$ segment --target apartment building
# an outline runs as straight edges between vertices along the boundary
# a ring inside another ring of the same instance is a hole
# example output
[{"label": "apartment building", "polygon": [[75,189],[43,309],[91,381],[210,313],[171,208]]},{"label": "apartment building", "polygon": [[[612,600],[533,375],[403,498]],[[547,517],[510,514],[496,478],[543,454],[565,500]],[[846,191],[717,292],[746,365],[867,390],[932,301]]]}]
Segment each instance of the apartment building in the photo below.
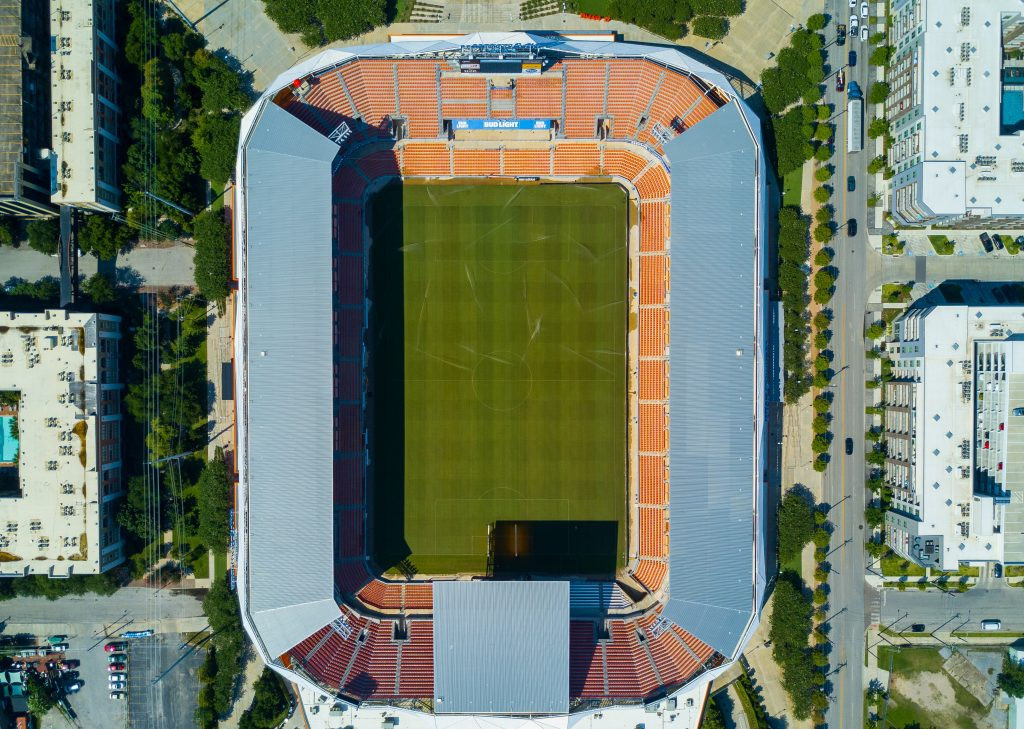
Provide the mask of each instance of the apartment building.
[{"label": "apartment building", "polygon": [[114,0],[50,0],[52,148],[55,159],[55,189],[51,199],[52,203],[103,212],[118,212],[121,206],[118,178],[118,118],[120,111],[118,104],[117,50],[114,27],[116,14]]},{"label": "apartment building", "polygon": [[893,377],[884,389],[886,459],[883,476],[893,491],[892,507],[886,516],[886,540],[895,552],[923,566],[955,571],[960,562],[1024,563],[1024,308],[1005,306],[975,306],[960,304],[911,309],[895,321],[887,352],[893,364]]},{"label": "apartment building", "polygon": [[101,573],[124,561],[121,531],[115,517],[123,486],[121,470],[121,384],[118,361],[121,336],[119,316],[51,310],[40,313],[0,312],[0,576],[43,574],[52,577]]},{"label": "apartment building", "polygon": [[1024,21],[1020,3],[1013,0],[893,0],[890,40],[894,50],[887,76],[891,91],[884,108],[893,139],[886,161],[893,170],[891,212],[898,222],[909,225],[940,224],[968,228],[1019,224],[1024,218]]}]

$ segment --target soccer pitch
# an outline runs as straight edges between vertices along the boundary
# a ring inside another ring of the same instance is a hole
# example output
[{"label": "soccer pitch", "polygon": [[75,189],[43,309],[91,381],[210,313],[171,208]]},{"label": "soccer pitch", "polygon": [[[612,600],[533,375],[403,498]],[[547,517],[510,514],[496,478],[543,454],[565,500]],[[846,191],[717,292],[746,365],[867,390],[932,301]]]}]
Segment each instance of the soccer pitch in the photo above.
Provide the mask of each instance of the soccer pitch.
[{"label": "soccer pitch", "polygon": [[375,556],[379,565],[433,574],[489,571],[488,527],[514,523],[503,568],[569,572],[610,571],[624,562],[626,489],[627,196],[618,185],[417,184],[408,182],[383,189],[371,203],[371,323],[373,463],[371,467]]}]

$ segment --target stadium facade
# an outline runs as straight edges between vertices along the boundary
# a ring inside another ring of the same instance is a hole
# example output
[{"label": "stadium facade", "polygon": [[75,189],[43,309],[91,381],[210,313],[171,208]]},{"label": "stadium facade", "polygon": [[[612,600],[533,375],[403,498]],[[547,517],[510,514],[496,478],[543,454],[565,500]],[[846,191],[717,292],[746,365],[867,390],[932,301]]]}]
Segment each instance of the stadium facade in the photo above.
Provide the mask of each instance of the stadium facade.
[{"label": "stadium facade", "polygon": [[[386,705],[441,715],[583,717],[603,707],[652,705],[707,684],[737,658],[758,623],[765,588],[764,513],[766,167],[759,122],[722,74],[671,48],[525,32],[409,40],[323,52],[280,75],[243,119],[236,174],[234,255],[240,295],[235,340],[239,488],[236,515],[238,592],[245,626],[265,663],[295,682],[352,706]],[[368,557],[364,337],[371,302],[365,296],[364,202],[384,180],[482,177],[559,182],[604,179],[621,183],[635,206],[630,245],[638,251],[637,370],[629,375],[639,397],[632,411],[629,560],[614,579],[501,580],[381,577]]]}]

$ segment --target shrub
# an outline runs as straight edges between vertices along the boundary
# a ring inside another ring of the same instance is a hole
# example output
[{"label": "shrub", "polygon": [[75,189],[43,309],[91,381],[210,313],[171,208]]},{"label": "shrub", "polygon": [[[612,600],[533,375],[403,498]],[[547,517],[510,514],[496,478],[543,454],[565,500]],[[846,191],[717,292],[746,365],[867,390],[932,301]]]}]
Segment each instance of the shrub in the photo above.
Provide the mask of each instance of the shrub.
[{"label": "shrub", "polygon": [[725,37],[728,32],[728,21],[725,17],[709,16],[701,16],[692,22],[692,29],[695,34],[705,38],[714,39],[720,39]]}]

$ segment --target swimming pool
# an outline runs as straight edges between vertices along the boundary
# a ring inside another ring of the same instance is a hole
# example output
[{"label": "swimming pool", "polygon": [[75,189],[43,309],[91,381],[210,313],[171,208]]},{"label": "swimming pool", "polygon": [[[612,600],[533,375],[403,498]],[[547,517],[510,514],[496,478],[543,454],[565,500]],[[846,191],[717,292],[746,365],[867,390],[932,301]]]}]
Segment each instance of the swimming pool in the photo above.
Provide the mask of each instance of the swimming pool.
[{"label": "swimming pool", "polygon": [[13,462],[17,454],[19,446],[19,442],[12,432],[16,416],[10,415],[6,416],[0,416],[0,463],[6,463]]},{"label": "swimming pool", "polygon": [[1003,86],[1001,102],[1001,132],[1005,134],[1011,134],[1024,128],[1024,86],[1020,85]]}]

